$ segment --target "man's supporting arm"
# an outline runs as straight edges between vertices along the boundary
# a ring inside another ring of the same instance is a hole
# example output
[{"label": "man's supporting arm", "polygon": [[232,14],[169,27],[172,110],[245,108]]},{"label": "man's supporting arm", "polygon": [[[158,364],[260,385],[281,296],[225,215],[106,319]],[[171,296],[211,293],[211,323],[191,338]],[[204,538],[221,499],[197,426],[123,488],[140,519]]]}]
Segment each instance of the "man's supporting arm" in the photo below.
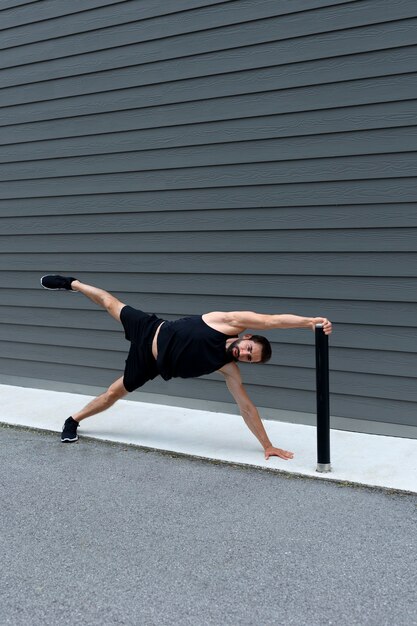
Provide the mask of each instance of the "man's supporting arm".
[{"label": "man's supporting arm", "polygon": [[246,424],[264,448],[266,460],[271,456],[277,456],[286,460],[293,458],[293,453],[274,447],[270,441],[256,407],[252,402],[244,389],[239,369],[235,363],[229,363],[219,371],[224,375],[227,386],[238,406],[241,414]]}]

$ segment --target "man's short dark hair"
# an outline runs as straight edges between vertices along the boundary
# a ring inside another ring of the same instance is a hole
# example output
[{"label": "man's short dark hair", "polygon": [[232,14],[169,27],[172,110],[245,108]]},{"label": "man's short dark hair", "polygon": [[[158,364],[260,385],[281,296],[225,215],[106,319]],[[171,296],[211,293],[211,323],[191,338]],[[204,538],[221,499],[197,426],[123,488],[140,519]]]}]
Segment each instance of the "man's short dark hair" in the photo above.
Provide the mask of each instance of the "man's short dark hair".
[{"label": "man's short dark hair", "polygon": [[270,342],[263,336],[257,335],[252,335],[251,340],[258,344],[262,346],[261,357],[261,363],[265,363],[270,360],[272,354],[272,350]]}]

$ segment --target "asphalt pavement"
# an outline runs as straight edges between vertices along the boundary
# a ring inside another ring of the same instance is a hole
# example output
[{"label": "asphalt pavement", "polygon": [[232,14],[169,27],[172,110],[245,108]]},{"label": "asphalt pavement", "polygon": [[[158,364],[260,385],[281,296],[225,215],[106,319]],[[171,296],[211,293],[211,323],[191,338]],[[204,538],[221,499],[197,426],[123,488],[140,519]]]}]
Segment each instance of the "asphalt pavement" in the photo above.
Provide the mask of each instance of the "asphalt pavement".
[{"label": "asphalt pavement", "polygon": [[57,435],[2,426],[0,430],[0,563],[0,624],[17,626],[106,625],[177,626],[256,626],[279,625],[312,626],[416,626],[417,500],[415,495],[351,486],[190,458],[82,438],[77,444],[60,444]]}]

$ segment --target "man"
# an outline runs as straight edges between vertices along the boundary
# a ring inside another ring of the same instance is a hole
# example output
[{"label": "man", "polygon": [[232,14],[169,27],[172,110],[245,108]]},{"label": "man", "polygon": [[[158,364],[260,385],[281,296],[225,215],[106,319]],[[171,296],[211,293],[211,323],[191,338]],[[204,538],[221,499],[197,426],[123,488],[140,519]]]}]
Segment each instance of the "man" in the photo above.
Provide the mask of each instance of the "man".
[{"label": "man", "polygon": [[91,401],[83,409],[66,420],[61,435],[61,442],[73,442],[78,440],[77,428],[82,420],[103,411],[112,406],[115,402],[160,374],[166,381],[173,377],[191,378],[218,371],[224,376],[228,388],[239,408],[245,423],[264,448],[265,458],[276,456],[286,460],[293,458],[293,453],[274,447],[268,437],[256,407],[249,398],[243,386],[237,362],[261,363],[269,360],[272,350],[267,339],[258,335],[245,334],[239,337],[247,328],[263,330],[279,328],[309,328],[314,330],[316,324],[323,324],[323,329],[326,334],[333,332],[331,322],[323,317],[310,318],[293,315],[267,315],[246,311],[224,312],[212,312],[199,316],[193,316],[174,321],[165,321],[124,304],[111,294],[101,289],[83,283],[75,278],[56,275],[46,275],[41,278],[41,285],[46,289],[59,290],[64,289],[82,293],[94,302],[106,309],[109,314],[123,325],[126,339],[131,343],[125,367],[124,375],[116,380],[105,392]]}]

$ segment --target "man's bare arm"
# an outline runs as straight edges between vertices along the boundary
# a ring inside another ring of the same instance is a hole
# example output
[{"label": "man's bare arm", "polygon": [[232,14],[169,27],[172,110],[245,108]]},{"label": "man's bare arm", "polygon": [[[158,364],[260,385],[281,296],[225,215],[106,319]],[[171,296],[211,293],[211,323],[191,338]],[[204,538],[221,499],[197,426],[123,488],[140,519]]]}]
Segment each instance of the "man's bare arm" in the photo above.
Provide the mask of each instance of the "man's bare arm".
[{"label": "man's bare arm", "polygon": [[252,402],[244,389],[238,366],[234,363],[230,363],[219,370],[225,378],[226,383],[229,390],[238,405],[240,412],[246,424],[264,448],[266,460],[271,456],[277,456],[286,460],[293,458],[293,453],[274,447],[270,441],[256,407]]},{"label": "man's bare arm", "polygon": [[303,328],[314,330],[316,324],[323,324],[323,329],[326,335],[332,333],[332,324],[327,318],[321,317],[306,317],[290,314],[261,314],[249,311],[234,311],[232,312],[213,312],[203,315],[204,321],[209,325],[227,334],[239,333],[249,328],[259,330]]}]

